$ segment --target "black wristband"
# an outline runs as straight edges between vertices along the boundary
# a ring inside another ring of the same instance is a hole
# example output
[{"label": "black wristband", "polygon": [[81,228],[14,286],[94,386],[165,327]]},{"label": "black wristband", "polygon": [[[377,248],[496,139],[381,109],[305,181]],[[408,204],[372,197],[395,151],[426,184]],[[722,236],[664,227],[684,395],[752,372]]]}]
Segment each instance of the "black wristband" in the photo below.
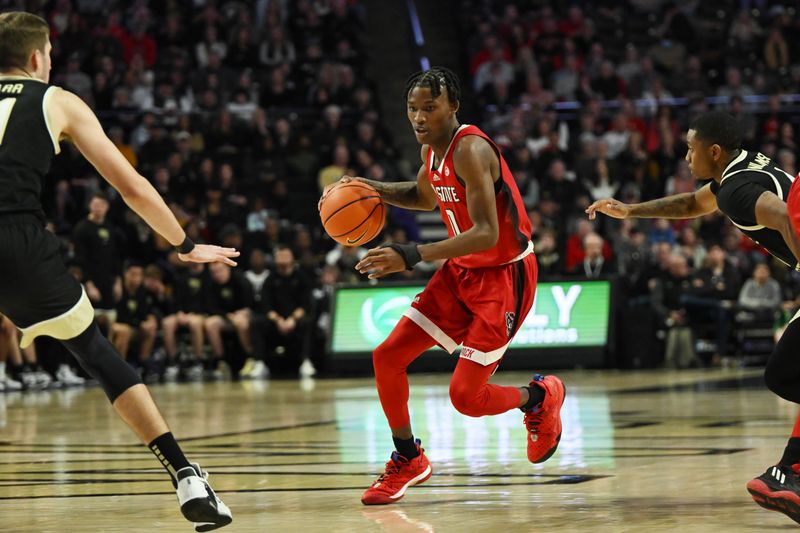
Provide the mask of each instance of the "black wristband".
[{"label": "black wristband", "polygon": [[415,243],[403,244],[393,243],[385,246],[394,250],[400,254],[404,261],[407,270],[412,270],[416,264],[421,261],[421,255],[418,250],[418,245]]},{"label": "black wristband", "polygon": [[187,235],[184,240],[180,245],[173,247],[179,254],[186,254],[190,253],[195,248],[195,244]]}]

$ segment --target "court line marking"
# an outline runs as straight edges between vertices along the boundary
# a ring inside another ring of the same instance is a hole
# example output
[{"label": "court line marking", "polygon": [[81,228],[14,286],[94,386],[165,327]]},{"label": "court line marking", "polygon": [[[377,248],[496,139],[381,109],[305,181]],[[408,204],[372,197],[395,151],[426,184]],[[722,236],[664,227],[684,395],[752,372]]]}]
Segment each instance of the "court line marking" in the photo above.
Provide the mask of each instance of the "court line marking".
[{"label": "court line marking", "polygon": [[[522,486],[577,484],[613,477],[609,475],[574,475],[572,476],[562,476],[562,480],[549,480],[540,482],[457,484],[426,484],[424,488],[472,488]],[[149,492],[145,493],[115,493],[40,495],[22,496],[0,496],[0,501],[12,501],[42,499],[57,499],[89,497],[93,498],[102,497],[174,495],[174,492]],[[282,492],[306,492],[323,491],[327,492],[338,491],[363,491],[364,486],[355,486],[353,487],[314,487],[292,488],[271,488],[224,490],[214,490],[219,494],[267,493]]]}]

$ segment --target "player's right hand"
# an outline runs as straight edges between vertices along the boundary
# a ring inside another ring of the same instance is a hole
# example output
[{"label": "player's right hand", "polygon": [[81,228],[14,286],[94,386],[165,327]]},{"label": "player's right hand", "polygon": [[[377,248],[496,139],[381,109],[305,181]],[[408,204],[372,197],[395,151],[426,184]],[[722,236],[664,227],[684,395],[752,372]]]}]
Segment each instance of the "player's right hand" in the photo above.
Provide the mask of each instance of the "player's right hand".
[{"label": "player's right hand", "polygon": [[240,255],[240,252],[233,248],[229,248],[213,245],[197,244],[189,254],[177,254],[181,261],[201,263],[207,263],[220,262],[233,267],[237,266],[237,263],[231,259]]},{"label": "player's right hand", "polygon": [[590,220],[595,220],[597,211],[614,218],[621,219],[626,219],[629,215],[630,209],[628,205],[611,198],[604,198],[606,199],[597,200],[585,210]]},{"label": "player's right hand", "polygon": [[357,178],[352,177],[350,176],[344,175],[340,180],[336,182],[326,186],[323,190],[322,196],[318,202],[318,211],[321,210],[321,205],[323,201],[331,189],[341,184],[347,183]]}]

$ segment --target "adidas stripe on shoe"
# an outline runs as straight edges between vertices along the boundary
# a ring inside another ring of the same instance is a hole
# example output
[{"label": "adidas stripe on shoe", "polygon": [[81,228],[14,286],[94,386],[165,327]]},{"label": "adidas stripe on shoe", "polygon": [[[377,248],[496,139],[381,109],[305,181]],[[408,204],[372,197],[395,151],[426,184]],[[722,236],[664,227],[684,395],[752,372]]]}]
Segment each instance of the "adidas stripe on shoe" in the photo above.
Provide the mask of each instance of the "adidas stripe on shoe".
[{"label": "adidas stripe on shoe", "polygon": [[756,503],[766,509],[783,513],[796,522],[800,523],[800,480],[793,470],[787,466],[777,465],[768,468],[764,474],[753,479],[747,483],[747,489]]}]

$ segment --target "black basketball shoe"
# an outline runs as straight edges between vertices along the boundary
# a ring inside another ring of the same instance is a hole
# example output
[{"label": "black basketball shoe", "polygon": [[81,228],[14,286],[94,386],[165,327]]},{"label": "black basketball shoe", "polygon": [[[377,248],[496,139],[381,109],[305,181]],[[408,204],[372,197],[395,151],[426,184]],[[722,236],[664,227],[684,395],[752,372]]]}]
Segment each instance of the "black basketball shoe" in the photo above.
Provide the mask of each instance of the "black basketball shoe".
[{"label": "black basketball shoe", "polygon": [[777,465],[768,468],[764,474],[753,479],[747,483],[747,489],[756,503],[767,509],[783,513],[800,524],[800,480],[795,472],[788,466]]}]

